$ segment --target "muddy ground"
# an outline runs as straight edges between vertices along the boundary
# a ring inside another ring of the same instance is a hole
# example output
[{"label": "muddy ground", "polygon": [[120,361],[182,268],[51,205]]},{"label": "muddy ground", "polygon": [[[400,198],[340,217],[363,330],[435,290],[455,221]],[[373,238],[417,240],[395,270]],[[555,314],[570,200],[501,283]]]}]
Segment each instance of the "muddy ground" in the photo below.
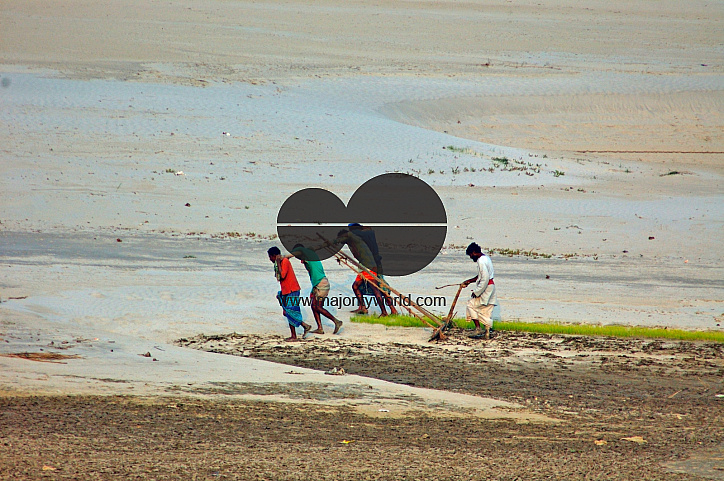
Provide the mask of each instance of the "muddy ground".
[{"label": "muddy ground", "polygon": [[225,335],[179,340],[180,345],[325,370],[343,367],[346,372],[412,385],[496,398],[519,403],[562,422],[519,424],[512,420],[487,420],[472,416],[446,417],[421,412],[399,417],[367,416],[350,407],[235,401],[219,396],[208,400],[171,393],[170,397],[0,396],[0,479],[360,479],[489,479],[512,480],[551,479],[623,480],[640,479],[724,479],[724,397],[724,344],[633,340],[497,332],[493,341],[469,340],[457,329],[446,341],[430,345],[370,342],[327,336],[290,344],[275,336]]}]

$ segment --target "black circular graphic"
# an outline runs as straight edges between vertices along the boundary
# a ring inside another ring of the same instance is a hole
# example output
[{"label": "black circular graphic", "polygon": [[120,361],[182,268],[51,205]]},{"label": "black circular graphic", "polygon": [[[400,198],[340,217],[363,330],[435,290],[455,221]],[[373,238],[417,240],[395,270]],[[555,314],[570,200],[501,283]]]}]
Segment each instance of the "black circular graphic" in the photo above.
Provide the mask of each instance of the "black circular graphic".
[{"label": "black circular graphic", "polygon": [[367,267],[385,275],[402,276],[417,272],[432,262],[444,244],[447,228],[447,219],[444,205],[432,187],[417,177],[399,173],[389,173],[372,178],[357,189],[346,206],[336,195],[324,189],[316,188],[303,189],[290,196],[280,208],[277,219],[277,233],[284,247],[291,252],[298,243],[314,250],[321,260],[330,258],[344,246],[348,246],[357,260]]}]

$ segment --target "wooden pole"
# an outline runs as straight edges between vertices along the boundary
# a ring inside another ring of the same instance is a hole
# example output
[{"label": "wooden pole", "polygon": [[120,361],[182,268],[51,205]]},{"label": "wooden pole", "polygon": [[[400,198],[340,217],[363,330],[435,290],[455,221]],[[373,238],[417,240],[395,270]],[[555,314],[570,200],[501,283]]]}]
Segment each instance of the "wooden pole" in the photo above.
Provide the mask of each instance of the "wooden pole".
[{"label": "wooden pole", "polygon": [[[388,289],[402,299],[404,297],[401,293],[390,286],[384,279],[380,279],[377,274],[359,263],[341,251],[338,251],[334,254],[337,259],[342,259],[349,266],[353,266],[362,271],[364,271],[371,275],[376,282],[376,287],[380,288],[384,282],[384,287]],[[436,328],[438,333],[436,337],[441,337],[439,331],[444,325],[443,321],[436,316],[409,299],[408,299],[412,307],[413,307],[426,317],[429,319],[419,318],[429,326],[429,327]],[[331,251],[333,251],[330,246],[332,244],[320,234],[316,233],[325,243],[324,247]],[[432,321],[432,323],[428,322],[428,320]]]},{"label": "wooden pole", "polygon": [[448,315],[446,320],[449,325],[452,321],[453,312],[456,304],[459,298],[461,292],[464,287],[464,283],[461,283],[458,289],[453,301]]},{"label": "wooden pole", "polygon": [[439,330],[435,331],[430,339],[430,341],[440,338],[440,339],[444,339],[442,332],[450,327],[453,323],[453,319],[454,309],[459,298],[461,292],[464,287],[464,283],[461,283],[458,289],[451,306],[448,316],[445,318],[445,322],[443,326],[441,326]]},{"label": "wooden pole", "polygon": [[[373,278],[371,281],[376,287],[381,288],[385,287],[401,299],[405,297],[402,293],[393,288],[383,279],[381,279],[373,272],[349,257],[345,253],[337,252],[335,256],[342,259],[349,266],[353,266],[370,274]],[[435,328],[439,328],[443,323],[440,319],[414,302],[409,298],[410,307],[413,307],[429,319],[417,316],[430,327]],[[432,321],[432,325],[428,320],[428,319]]]},{"label": "wooden pole", "polygon": [[[352,263],[355,262],[343,253],[335,253],[335,257],[339,263],[343,264],[351,268],[353,271],[358,272],[359,266]],[[399,296],[403,296],[399,292],[395,290],[385,281],[376,277],[373,279],[365,279],[379,289],[383,288],[382,284],[384,281],[384,287],[388,288],[392,292]],[[401,307],[407,310],[411,316],[415,317],[421,320],[431,328],[437,328],[439,325],[433,325],[426,319],[424,317],[413,312],[412,306],[408,306],[401,303]],[[374,274],[371,270],[367,272]]]}]

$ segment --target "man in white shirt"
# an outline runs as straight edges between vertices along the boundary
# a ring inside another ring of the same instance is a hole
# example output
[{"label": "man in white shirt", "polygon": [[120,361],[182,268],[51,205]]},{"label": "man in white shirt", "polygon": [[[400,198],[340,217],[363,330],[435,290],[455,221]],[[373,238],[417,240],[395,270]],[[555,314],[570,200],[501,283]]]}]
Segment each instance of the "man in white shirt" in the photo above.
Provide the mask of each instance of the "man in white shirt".
[{"label": "man in white shirt", "polygon": [[492,263],[489,257],[484,254],[478,244],[473,242],[466,248],[466,253],[473,261],[477,263],[478,271],[478,275],[464,282],[464,287],[466,287],[474,282],[476,283],[470,300],[467,304],[466,317],[468,321],[472,320],[475,325],[475,330],[468,337],[483,337],[481,322],[485,327],[484,339],[490,339],[490,329],[492,325],[491,315],[494,307],[497,303],[496,291],[494,281],[494,271]]}]

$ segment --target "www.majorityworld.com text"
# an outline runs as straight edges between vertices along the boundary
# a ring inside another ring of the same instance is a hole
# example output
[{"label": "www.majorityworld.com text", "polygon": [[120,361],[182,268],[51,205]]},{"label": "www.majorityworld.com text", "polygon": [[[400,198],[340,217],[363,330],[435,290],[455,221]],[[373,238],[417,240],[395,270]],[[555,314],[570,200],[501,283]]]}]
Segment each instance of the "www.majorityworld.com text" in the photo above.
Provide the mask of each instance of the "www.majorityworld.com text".
[{"label": "www.majorityworld.com text", "polygon": [[[349,296],[329,296],[319,300],[323,307],[351,307],[357,305],[357,298]],[[446,307],[446,298],[443,296],[419,296],[414,299],[414,304],[424,307]],[[411,294],[406,296],[401,296],[391,297],[386,300],[385,305],[390,305],[408,307],[413,305],[413,299]],[[289,304],[310,307],[312,302],[310,297],[300,297],[298,298],[292,298],[288,299]],[[373,305],[379,307],[376,297],[364,296],[363,301],[368,309]]]}]

